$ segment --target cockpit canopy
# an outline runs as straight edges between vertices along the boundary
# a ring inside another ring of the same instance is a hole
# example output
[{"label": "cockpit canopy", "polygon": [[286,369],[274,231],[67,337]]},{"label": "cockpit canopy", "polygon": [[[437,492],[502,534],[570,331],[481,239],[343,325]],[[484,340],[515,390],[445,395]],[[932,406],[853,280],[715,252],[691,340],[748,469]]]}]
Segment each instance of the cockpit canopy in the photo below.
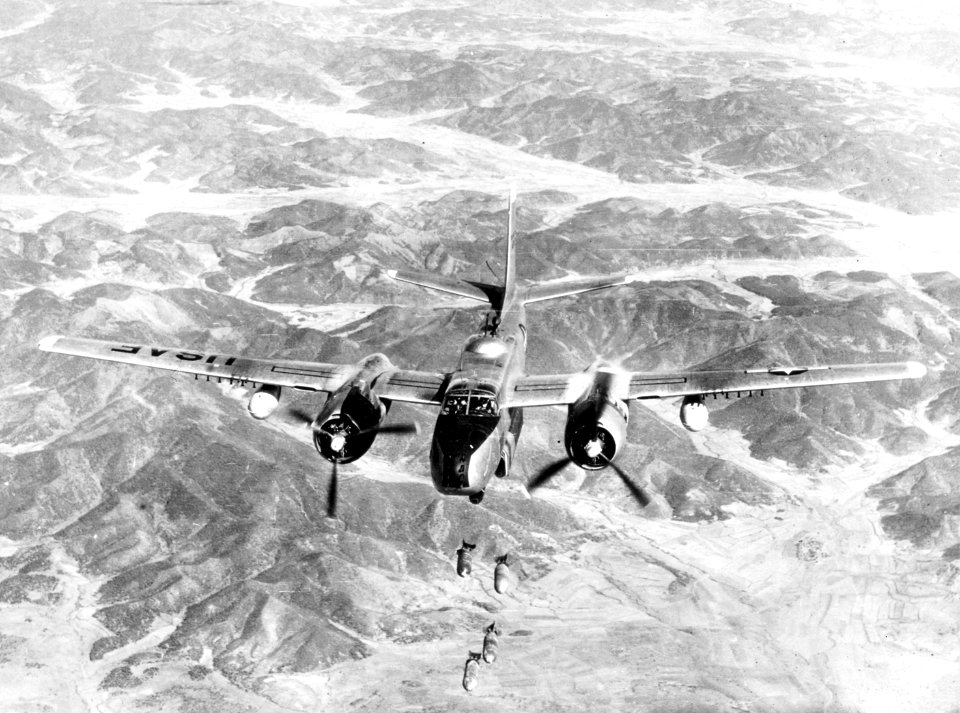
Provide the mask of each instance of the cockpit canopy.
[{"label": "cockpit canopy", "polygon": [[477,389],[456,389],[447,393],[441,406],[441,415],[448,416],[489,417],[495,417],[499,415],[499,406],[495,395],[489,391]]}]

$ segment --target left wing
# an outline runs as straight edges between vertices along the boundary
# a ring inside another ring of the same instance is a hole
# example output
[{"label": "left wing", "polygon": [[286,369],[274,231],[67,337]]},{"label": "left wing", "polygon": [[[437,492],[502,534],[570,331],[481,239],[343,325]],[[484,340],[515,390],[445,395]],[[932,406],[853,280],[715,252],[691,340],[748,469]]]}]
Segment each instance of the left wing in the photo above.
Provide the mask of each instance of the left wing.
[{"label": "left wing", "polygon": [[[612,397],[626,400],[758,391],[813,386],[919,378],[925,375],[927,368],[917,362],[893,362],[889,363],[799,367],[775,367],[764,369],[689,371],[670,373],[624,372],[612,381]],[[593,384],[588,372],[574,374],[521,377],[514,382],[506,399],[506,407],[561,405],[573,403]]]},{"label": "left wing", "polygon": [[[44,351],[97,359],[190,374],[207,379],[245,385],[267,384],[307,391],[334,392],[360,372],[360,365],[349,365],[287,360],[259,359],[171,347],[161,347],[128,342],[116,342],[53,335],[40,340],[38,347]],[[420,403],[441,403],[447,375],[434,373],[389,369],[376,380],[377,391],[383,398]]]}]

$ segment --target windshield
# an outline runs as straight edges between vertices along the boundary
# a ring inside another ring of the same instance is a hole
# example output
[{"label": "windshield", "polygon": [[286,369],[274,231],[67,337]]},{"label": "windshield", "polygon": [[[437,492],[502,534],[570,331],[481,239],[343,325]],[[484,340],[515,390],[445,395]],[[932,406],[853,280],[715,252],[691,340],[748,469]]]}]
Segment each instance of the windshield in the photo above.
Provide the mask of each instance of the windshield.
[{"label": "windshield", "polygon": [[459,416],[497,416],[500,411],[495,397],[488,393],[475,391],[455,391],[448,394],[444,400],[441,410],[441,414]]}]

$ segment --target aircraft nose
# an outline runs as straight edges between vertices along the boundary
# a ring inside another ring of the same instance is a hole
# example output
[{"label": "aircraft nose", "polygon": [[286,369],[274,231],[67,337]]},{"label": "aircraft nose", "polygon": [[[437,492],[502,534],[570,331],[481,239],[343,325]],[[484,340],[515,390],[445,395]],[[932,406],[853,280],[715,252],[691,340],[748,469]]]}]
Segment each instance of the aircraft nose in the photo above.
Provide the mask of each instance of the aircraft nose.
[{"label": "aircraft nose", "polygon": [[463,443],[447,450],[435,441],[431,450],[431,473],[436,487],[442,492],[464,494],[464,491],[475,492],[485,486],[496,463],[492,462],[493,447],[490,438],[473,447]]},{"label": "aircraft nose", "polygon": [[468,469],[468,480],[470,488],[482,488],[486,483],[488,476],[491,471],[492,439],[487,439],[478,447],[473,452],[469,460]]}]

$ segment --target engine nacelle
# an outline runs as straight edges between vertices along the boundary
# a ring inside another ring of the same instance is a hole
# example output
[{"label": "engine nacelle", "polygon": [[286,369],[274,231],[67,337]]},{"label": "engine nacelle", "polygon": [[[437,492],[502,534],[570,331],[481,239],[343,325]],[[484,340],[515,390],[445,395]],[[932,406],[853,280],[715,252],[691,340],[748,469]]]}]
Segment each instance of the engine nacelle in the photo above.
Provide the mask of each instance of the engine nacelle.
[{"label": "engine nacelle", "polygon": [[394,367],[383,354],[374,354],[367,357],[358,364],[358,370],[354,377],[329,397],[313,424],[313,438],[315,447],[322,457],[334,463],[348,463],[356,460],[368,451],[376,437],[376,429],[387,414],[389,402],[381,400],[370,386],[382,375]]},{"label": "engine nacelle", "polygon": [[580,467],[589,470],[595,470],[603,468],[616,457],[619,450],[626,441],[626,432],[629,413],[625,402],[608,398],[604,392],[595,392],[571,405],[565,430],[565,446],[570,459]]},{"label": "engine nacelle", "polygon": [[314,444],[320,455],[331,462],[344,463],[353,462],[365,454],[373,444],[376,436],[375,430],[386,415],[388,406],[371,391],[364,381],[350,383],[331,396],[316,420],[313,436]]},{"label": "engine nacelle", "polygon": [[271,385],[264,385],[251,396],[248,406],[248,410],[252,417],[259,420],[267,419],[278,409],[281,390],[279,386]]},{"label": "engine nacelle", "polygon": [[692,432],[697,432],[702,430],[708,425],[709,413],[702,396],[698,395],[687,395],[683,400],[680,410],[680,420],[683,426],[688,430]]}]

